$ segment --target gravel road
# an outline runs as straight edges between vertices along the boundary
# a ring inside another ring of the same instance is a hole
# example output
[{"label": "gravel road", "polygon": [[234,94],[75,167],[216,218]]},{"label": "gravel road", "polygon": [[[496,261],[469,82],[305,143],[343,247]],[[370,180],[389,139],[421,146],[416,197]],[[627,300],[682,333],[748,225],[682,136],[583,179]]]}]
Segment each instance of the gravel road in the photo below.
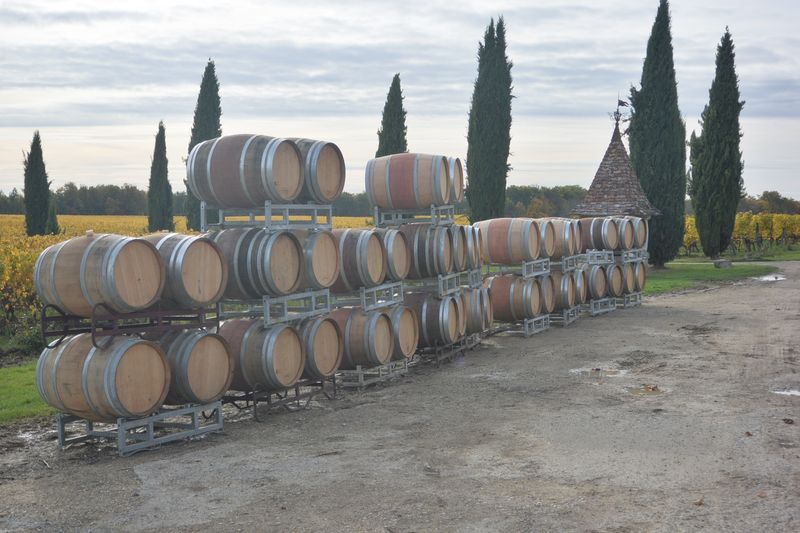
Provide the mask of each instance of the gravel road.
[{"label": "gravel road", "polygon": [[261,423],[245,417],[226,423],[225,433],[120,459],[109,447],[78,446],[58,452],[50,426],[22,425],[0,434],[0,530],[316,531],[515,531],[570,530],[621,531],[730,530],[800,530],[800,396],[775,392],[800,389],[800,263],[778,263],[787,280],[763,282],[754,280],[646,299],[642,309],[621,310],[526,339],[504,335],[488,338],[482,346],[440,369],[422,364],[400,382],[316,404],[310,410],[269,416]]}]

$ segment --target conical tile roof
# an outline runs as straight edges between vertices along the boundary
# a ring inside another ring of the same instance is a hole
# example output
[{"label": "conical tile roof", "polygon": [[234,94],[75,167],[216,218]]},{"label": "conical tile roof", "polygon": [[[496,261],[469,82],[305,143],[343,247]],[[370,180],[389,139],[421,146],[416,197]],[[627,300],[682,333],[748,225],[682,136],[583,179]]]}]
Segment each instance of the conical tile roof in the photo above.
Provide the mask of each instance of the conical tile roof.
[{"label": "conical tile roof", "polygon": [[648,218],[662,213],[650,204],[632,167],[628,154],[622,141],[617,121],[608,147],[584,200],[573,209],[572,216],[598,216],[631,215]]}]

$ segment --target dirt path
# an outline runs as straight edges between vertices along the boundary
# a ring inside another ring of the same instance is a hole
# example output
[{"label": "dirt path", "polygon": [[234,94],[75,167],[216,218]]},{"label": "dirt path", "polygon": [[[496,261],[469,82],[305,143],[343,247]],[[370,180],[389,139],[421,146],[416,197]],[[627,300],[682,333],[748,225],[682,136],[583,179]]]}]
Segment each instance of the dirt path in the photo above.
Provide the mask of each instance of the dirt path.
[{"label": "dirt path", "polygon": [[439,369],[423,366],[402,382],[318,405],[308,412],[274,415],[261,424],[249,420],[227,424],[225,434],[120,460],[112,451],[78,447],[60,453],[51,439],[5,436],[6,447],[16,439],[21,447],[0,454],[0,529],[186,530],[267,531],[374,531],[685,530],[798,530],[800,522],[800,397],[774,394],[774,390],[799,389],[800,263],[778,263],[788,280],[769,283],[749,281],[703,291],[650,298],[640,310],[623,310],[530,338],[494,337],[466,357]]}]

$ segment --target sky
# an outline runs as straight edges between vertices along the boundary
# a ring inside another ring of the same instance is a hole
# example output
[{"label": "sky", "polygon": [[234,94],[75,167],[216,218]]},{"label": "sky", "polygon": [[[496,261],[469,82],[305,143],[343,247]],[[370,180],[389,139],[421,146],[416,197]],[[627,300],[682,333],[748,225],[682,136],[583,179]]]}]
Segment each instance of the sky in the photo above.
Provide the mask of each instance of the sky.
[{"label": "sky", "polygon": [[[346,191],[363,191],[365,163],[374,155],[381,113],[393,74],[401,73],[410,151],[465,157],[467,122],[479,40],[491,18],[503,15],[507,24],[508,55],[513,62],[514,96],[509,185],[579,185],[589,187],[610,138],[613,124],[608,114],[640,79],[643,57],[659,1],[484,1],[331,1],[145,2],[0,0],[0,190],[23,189],[23,154],[37,128],[41,133],[46,165],[54,189],[71,180],[79,184],[133,184],[146,189],[158,120],[165,121],[172,190],[182,190],[192,117],[202,74],[208,58],[214,58],[220,83],[223,134],[252,133],[286,137],[308,137],[336,142],[343,151],[347,168]],[[713,79],[716,47],[727,24],[736,45],[736,65],[745,106],[741,116],[745,187],[751,195],[769,189],[800,199],[800,8],[795,0],[671,0],[670,5],[680,108],[689,134],[696,128]]]}]

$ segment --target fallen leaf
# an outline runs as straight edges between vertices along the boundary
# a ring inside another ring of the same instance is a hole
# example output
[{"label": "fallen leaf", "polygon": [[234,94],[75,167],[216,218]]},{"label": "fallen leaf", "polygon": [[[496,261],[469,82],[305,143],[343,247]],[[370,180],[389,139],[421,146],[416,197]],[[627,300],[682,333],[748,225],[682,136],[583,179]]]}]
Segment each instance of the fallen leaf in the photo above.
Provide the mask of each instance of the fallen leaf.
[{"label": "fallen leaf", "polygon": [[745,434],[746,436],[751,437],[754,435],[749,431],[746,431]]},{"label": "fallen leaf", "polygon": [[760,498],[766,498],[767,496],[767,492],[765,491],[761,491],[756,495]]},{"label": "fallen leaf", "polygon": [[789,424],[789,425],[794,424],[794,420],[790,418],[786,418],[782,419],[784,423]]},{"label": "fallen leaf", "polygon": [[702,496],[697,500],[692,503],[697,506],[703,506],[704,504],[704,496]]},{"label": "fallen leaf", "polygon": [[655,392],[659,390],[658,386],[654,384],[643,384],[643,389],[649,392]]}]

